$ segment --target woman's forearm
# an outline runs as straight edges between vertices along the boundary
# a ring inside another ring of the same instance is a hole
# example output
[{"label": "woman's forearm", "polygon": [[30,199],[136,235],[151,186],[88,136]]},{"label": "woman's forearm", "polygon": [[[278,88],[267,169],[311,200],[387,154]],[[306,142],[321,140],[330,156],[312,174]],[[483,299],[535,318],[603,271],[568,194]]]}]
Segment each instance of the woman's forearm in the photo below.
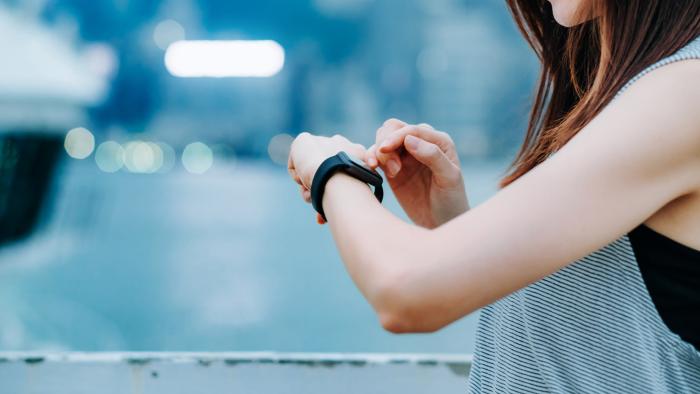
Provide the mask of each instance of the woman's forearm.
[{"label": "woman's forearm", "polygon": [[388,329],[399,331],[396,325],[397,315],[403,306],[399,296],[402,280],[407,274],[420,247],[420,243],[430,231],[404,222],[381,206],[366,184],[345,174],[340,173],[333,176],[327,183],[322,204],[335,241],[348,271],[355,283],[377,312],[383,325]]}]

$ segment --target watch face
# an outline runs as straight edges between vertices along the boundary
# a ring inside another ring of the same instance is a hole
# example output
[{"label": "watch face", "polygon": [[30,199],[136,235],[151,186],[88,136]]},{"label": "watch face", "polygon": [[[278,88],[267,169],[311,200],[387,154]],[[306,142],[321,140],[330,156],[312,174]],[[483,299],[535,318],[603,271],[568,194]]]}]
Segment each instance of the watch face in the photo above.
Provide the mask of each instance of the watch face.
[{"label": "watch face", "polygon": [[356,157],[354,157],[346,152],[339,152],[338,156],[348,167],[347,172],[354,175],[357,178],[376,186],[382,184],[382,178],[380,174],[366,165],[363,161]]}]

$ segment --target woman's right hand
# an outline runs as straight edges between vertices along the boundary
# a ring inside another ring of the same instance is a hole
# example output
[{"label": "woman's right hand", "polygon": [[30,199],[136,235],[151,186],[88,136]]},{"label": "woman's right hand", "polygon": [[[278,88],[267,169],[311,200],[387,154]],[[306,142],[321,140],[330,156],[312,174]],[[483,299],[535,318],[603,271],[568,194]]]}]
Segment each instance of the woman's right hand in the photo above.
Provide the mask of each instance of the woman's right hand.
[{"label": "woman's right hand", "polygon": [[427,228],[435,228],[468,210],[468,202],[463,177],[454,143],[448,134],[437,130],[426,124],[411,125],[396,119],[389,119],[377,131],[375,144],[366,151],[365,162],[372,168],[380,167],[387,176],[388,182],[401,206],[414,223]]}]

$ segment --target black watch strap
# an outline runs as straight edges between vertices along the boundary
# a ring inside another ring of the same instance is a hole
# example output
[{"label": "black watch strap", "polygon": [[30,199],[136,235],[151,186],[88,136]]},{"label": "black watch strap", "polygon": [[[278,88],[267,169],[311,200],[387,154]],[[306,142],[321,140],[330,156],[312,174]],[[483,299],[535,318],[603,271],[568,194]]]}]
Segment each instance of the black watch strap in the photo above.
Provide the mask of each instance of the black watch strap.
[{"label": "black watch strap", "polygon": [[340,171],[373,186],[376,198],[381,202],[383,198],[382,177],[375,171],[371,169],[358,160],[352,158],[344,152],[339,153],[326,159],[319,167],[314,176],[311,188],[311,199],[314,209],[326,220],[325,214],[323,210],[322,203],[326,183],[336,172]]}]

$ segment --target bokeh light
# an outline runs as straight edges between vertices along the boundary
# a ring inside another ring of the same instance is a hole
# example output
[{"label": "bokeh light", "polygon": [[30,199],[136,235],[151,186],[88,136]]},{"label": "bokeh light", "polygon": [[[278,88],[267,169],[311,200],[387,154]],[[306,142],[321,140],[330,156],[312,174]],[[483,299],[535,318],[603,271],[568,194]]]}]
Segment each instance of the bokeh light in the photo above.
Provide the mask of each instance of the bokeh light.
[{"label": "bokeh light", "polygon": [[125,147],[124,162],[129,171],[135,173],[151,173],[157,171],[159,168],[159,161],[162,165],[162,153],[157,144],[138,140],[129,142]]},{"label": "bokeh light", "polygon": [[76,159],[85,159],[93,152],[95,145],[95,140],[93,134],[88,130],[82,127],[78,127],[70,130],[66,135],[64,142],[64,147],[69,156]]},{"label": "bokeh light", "polygon": [[171,75],[179,77],[272,77],[282,70],[285,60],[285,52],[281,45],[271,40],[256,40],[250,41],[242,40],[220,41],[176,41],[167,48],[164,61],[167,69]]},{"label": "bokeh light", "polygon": [[153,32],[153,39],[156,45],[162,50],[166,50],[171,43],[178,41],[185,39],[185,31],[182,25],[176,21],[171,19],[167,19],[157,24]]},{"label": "bokeh light", "polygon": [[213,152],[207,145],[201,142],[195,142],[186,146],[182,155],[182,164],[188,172],[195,174],[201,174],[210,169],[213,164]]},{"label": "bokeh light", "polygon": [[113,173],[119,171],[124,165],[124,156],[125,152],[121,145],[114,141],[106,141],[99,145],[95,154],[95,160],[98,167],[103,171],[109,173]]},{"label": "bokeh light", "polygon": [[160,167],[156,172],[163,173],[168,172],[173,169],[177,159],[175,151],[171,146],[166,143],[160,142],[156,143],[160,150],[162,158],[162,163]]},{"label": "bokeh light", "polygon": [[153,155],[153,162],[151,166],[147,172],[150,173],[157,172],[163,167],[164,158],[163,152],[159,144],[152,142],[147,142],[147,144],[151,150]]},{"label": "bokeh light", "polygon": [[274,163],[282,165],[287,165],[288,158],[291,145],[294,139],[294,137],[288,134],[283,133],[274,136],[270,140],[268,144],[268,154],[270,158]]}]

